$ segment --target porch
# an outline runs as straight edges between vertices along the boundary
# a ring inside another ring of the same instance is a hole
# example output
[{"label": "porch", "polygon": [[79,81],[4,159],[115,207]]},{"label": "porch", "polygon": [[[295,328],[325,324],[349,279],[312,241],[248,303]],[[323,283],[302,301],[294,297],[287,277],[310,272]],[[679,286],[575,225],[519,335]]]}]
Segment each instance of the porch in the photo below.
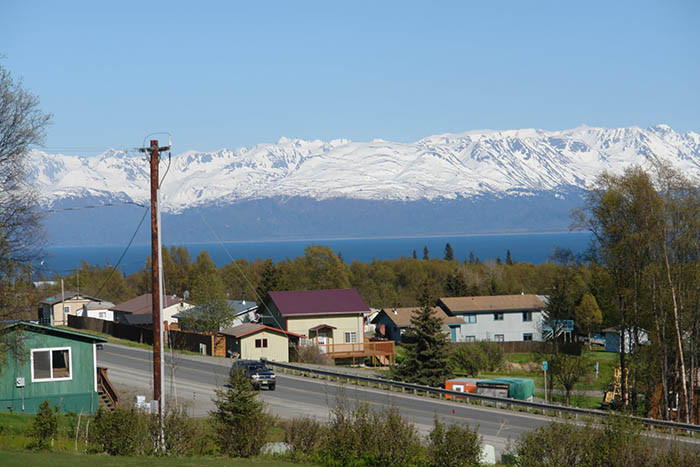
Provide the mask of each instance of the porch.
[{"label": "porch", "polygon": [[363,342],[359,343],[344,343],[338,344],[334,343],[326,344],[318,344],[318,347],[321,352],[334,359],[351,358],[354,364],[356,359],[361,359],[370,358],[372,364],[377,364],[382,366],[393,365],[395,358],[395,344],[392,340],[382,341],[372,341],[367,339]]}]

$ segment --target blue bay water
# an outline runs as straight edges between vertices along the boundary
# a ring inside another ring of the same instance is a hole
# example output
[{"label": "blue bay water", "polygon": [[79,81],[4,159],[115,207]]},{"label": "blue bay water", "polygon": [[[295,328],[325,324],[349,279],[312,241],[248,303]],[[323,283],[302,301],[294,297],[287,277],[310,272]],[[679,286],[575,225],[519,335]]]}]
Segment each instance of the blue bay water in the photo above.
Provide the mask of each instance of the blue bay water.
[{"label": "blue bay water", "polygon": [[[576,253],[583,253],[587,248],[591,238],[589,233],[581,232],[564,233],[512,234],[432,237],[379,238],[252,242],[199,243],[185,244],[194,260],[202,250],[206,250],[218,266],[223,266],[238,258],[244,258],[250,261],[269,258],[276,262],[282,260],[303,256],[305,248],[311,244],[328,246],[341,255],[346,263],[354,261],[370,262],[374,259],[393,259],[412,256],[414,249],[418,258],[422,258],[424,246],[428,247],[430,258],[443,258],[446,243],[450,243],[453,248],[456,260],[462,261],[469,257],[471,251],[483,261],[499,257],[505,262],[506,250],[510,250],[513,261],[539,264],[549,260],[555,246],[568,249]],[[48,257],[41,271],[49,277],[57,272],[63,276],[81,265],[81,259],[92,265],[115,265],[124,251],[124,246],[105,246],[101,247],[56,247],[47,249]],[[132,245],[126,254],[119,268],[123,273],[130,274],[143,268],[150,251],[150,245]]]}]

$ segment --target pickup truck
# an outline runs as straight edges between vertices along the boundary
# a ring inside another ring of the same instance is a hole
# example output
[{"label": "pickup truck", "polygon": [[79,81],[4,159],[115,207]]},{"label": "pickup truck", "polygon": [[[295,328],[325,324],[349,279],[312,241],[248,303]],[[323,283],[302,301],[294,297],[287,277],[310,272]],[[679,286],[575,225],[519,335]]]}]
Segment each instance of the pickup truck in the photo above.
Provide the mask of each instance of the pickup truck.
[{"label": "pickup truck", "polygon": [[231,368],[230,373],[232,375],[237,371],[243,371],[246,376],[250,377],[254,389],[258,390],[264,387],[268,388],[270,390],[275,390],[276,384],[276,376],[274,371],[265,366],[265,362],[254,360],[235,360]]}]

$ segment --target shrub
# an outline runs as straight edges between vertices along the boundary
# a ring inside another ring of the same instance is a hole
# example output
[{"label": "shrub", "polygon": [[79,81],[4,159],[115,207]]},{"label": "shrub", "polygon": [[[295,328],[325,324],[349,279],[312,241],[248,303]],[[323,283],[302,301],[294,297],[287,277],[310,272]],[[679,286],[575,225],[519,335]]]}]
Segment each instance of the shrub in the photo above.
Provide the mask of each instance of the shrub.
[{"label": "shrub", "polygon": [[265,438],[271,423],[270,417],[265,413],[262,402],[257,399],[257,393],[253,388],[249,378],[241,371],[236,371],[229,377],[227,388],[216,390],[215,410],[211,412],[211,419],[214,426],[215,440],[223,454],[234,457],[250,457],[259,454],[261,449],[265,442]]},{"label": "shrub", "polygon": [[487,366],[487,357],[482,348],[475,343],[465,343],[459,343],[450,355],[450,361],[456,368],[460,369],[468,375],[473,376],[478,376],[483,369]]},{"label": "shrub", "polygon": [[429,465],[449,467],[454,466],[476,466],[480,465],[481,441],[477,431],[464,426],[452,425],[446,428],[439,420],[436,415],[434,423],[435,425],[428,437],[428,451],[427,455]]},{"label": "shrub", "polygon": [[178,456],[185,455],[193,455],[198,445],[198,427],[196,421],[188,416],[185,408],[175,408],[173,409],[168,409],[164,417],[164,424],[163,428],[166,454],[171,455]]},{"label": "shrub", "polygon": [[295,452],[306,454],[311,454],[322,446],[327,435],[327,428],[321,423],[316,420],[306,417],[297,417],[284,423],[285,433],[285,442],[292,446]]},{"label": "shrub", "polygon": [[422,464],[424,460],[424,452],[415,426],[403,418],[395,407],[378,412],[370,411],[368,404],[359,404],[350,409],[346,403],[338,402],[332,411],[332,417],[319,462],[325,465],[361,465],[378,466],[393,465],[397,466]]},{"label": "shrub", "polygon": [[40,405],[34,420],[30,433],[35,442],[36,447],[40,449],[49,449],[52,445],[58,429],[58,418],[57,413],[59,409],[58,405],[53,409],[49,406],[49,401],[45,400]]},{"label": "shrub", "polygon": [[100,408],[94,420],[94,424],[89,432],[92,440],[102,451],[114,456],[145,455],[154,454],[157,446],[158,430],[157,416],[145,413],[133,408],[127,409],[119,407],[112,411],[107,411]]},{"label": "shrub", "polygon": [[503,367],[505,362],[505,353],[501,344],[494,341],[480,341],[476,344],[483,352],[485,359],[485,369],[490,372],[497,371]]},{"label": "shrub", "polygon": [[299,362],[304,363],[316,364],[325,365],[333,365],[333,359],[329,358],[326,354],[322,352],[318,346],[314,345],[303,345],[299,346],[298,355]]}]

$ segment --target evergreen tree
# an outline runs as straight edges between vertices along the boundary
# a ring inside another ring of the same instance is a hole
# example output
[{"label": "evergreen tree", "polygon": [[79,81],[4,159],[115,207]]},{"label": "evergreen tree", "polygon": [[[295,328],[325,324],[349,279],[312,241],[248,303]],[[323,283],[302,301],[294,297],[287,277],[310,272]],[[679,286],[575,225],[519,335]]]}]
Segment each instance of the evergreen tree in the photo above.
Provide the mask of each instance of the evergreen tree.
[{"label": "evergreen tree", "polygon": [[508,248],[506,258],[506,265],[513,265],[513,263],[510,250]]},{"label": "evergreen tree", "polygon": [[280,282],[279,276],[279,272],[272,260],[268,258],[264,262],[263,270],[260,281],[256,290],[259,300],[264,300],[268,292],[278,290]]},{"label": "evergreen tree", "polygon": [[429,260],[429,251],[427,246],[424,246],[423,255],[423,260]]},{"label": "evergreen tree", "polygon": [[414,248],[412,255],[413,259],[417,259],[417,254],[415,249]]},{"label": "evergreen tree", "polygon": [[442,332],[442,321],[437,317],[436,313],[432,308],[433,300],[430,296],[428,283],[424,281],[422,295],[419,300],[421,308],[414,312],[411,321],[411,325],[402,338],[402,344],[405,349],[405,355],[403,359],[395,369],[396,376],[402,380],[414,383],[435,386],[443,386],[445,380],[451,376],[451,371],[448,364],[448,350],[449,342],[446,334]]},{"label": "evergreen tree", "polygon": [[447,295],[453,297],[457,297],[466,296],[468,293],[468,287],[465,280],[464,275],[460,271],[456,271],[449,275],[446,282],[445,287],[445,291]]},{"label": "evergreen tree", "polygon": [[215,441],[222,453],[232,457],[251,457],[259,454],[262,447],[266,441],[265,437],[271,422],[270,417],[265,413],[262,401],[257,399],[257,393],[252,386],[250,379],[243,371],[234,371],[230,377],[227,386],[223,389],[217,389],[214,401],[216,409],[210,413],[214,427]]},{"label": "evergreen tree", "polygon": [[469,264],[475,264],[475,256],[473,252],[474,251],[470,251],[469,256],[469,261],[468,259]]},{"label": "evergreen tree", "polygon": [[454,259],[454,252],[452,247],[450,243],[448,242],[445,247],[444,258],[447,261],[453,261]]}]

